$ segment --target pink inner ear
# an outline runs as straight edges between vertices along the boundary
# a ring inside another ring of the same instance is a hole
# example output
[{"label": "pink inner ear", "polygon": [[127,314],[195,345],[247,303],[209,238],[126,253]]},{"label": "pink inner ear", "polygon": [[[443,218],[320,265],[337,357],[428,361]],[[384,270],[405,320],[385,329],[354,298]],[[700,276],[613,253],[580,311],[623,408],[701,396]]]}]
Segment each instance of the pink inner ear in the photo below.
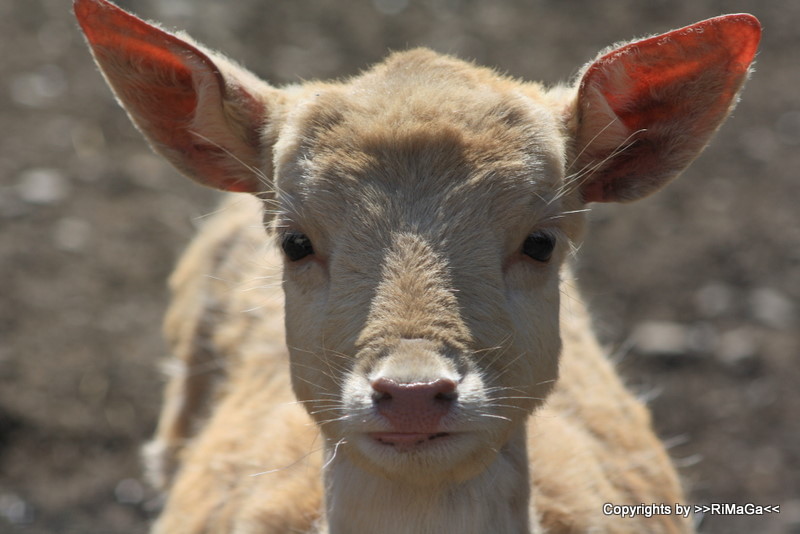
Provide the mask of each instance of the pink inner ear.
[{"label": "pink inner ear", "polygon": [[187,66],[185,62],[174,50],[188,50],[213,70],[213,64],[203,53],[187,44],[133,16],[104,0],[77,0],[74,5],[75,14],[88,40],[97,54],[109,56],[114,61],[127,60],[135,65],[135,69],[142,72],[167,73],[175,83],[169,86],[160,82],[156,76],[144,89],[150,94],[154,95],[163,108],[167,108],[172,116],[188,116],[196,109],[197,99],[193,87],[191,70]]},{"label": "pink inner ear", "polygon": [[756,53],[760,38],[760,24],[756,18],[747,14],[737,14],[718,17],[642,41],[635,42],[613,51],[595,62],[587,71],[582,82],[582,86],[604,86],[611,70],[607,66],[620,61],[631,82],[622,95],[611,91],[603,91],[604,96],[613,110],[630,129],[635,131],[674,116],[681,102],[654,100],[651,95],[667,92],[661,89],[686,80],[695,79],[708,69],[727,70],[728,84],[716,94],[716,106],[727,107],[738,90],[741,78],[746,72]]},{"label": "pink inner ear", "polygon": [[[218,189],[247,192],[260,191],[263,187],[257,180],[245,179],[226,165],[228,147],[209,142],[192,132],[191,125],[200,103],[195,86],[196,76],[216,77],[214,108],[204,112],[221,114],[227,86],[221,72],[207,55],[192,45],[128,13],[105,0],[75,0],[74,7],[76,16],[108,80],[136,123],[159,151],[166,155],[179,169],[201,182]],[[238,91],[232,93],[238,104],[253,117],[261,117],[264,111],[263,106],[244,90]],[[243,149],[254,151],[258,142],[257,131],[252,129],[247,140],[250,144]],[[239,158],[252,160],[252,154],[240,151]]]},{"label": "pink inner ear", "polygon": [[[135,90],[151,95],[153,101],[158,103],[159,110],[167,111],[159,115],[165,125],[173,123],[173,117],[189,118],[195,112],[197,105],[197,96],[194,90],[191,71],[174,56],[146,43],[129,39],[121,39],[128,58],[136,58],[137,68],[146,71],[168,73],[174,84],[166,85],[156,78],[150,81],[140,80]],[[96,48],[96,54],[104,54],[103,48]],[[120,56],[114,53],[115,58],[119,60]]]}]

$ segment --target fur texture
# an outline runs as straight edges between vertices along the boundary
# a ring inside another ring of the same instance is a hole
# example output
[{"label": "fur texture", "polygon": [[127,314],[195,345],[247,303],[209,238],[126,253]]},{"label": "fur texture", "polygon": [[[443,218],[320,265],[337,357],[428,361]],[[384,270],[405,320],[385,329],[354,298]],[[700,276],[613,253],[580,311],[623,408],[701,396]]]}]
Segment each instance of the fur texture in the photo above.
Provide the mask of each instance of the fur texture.
[{"label": "fur texture", "polygon": [[625,389],[597,343],[586,311],[572,285],[567,259],[581,241],[587,201],[631,201],[654,191],[676,176],[700,151],[733,106],[758,42],[758,22],[746,15],[722,17],[603,53],[575,84],[550,90],[423,49],[401,52],[352,80],[273,89],[215,53],[139,20],[102,0],[77,0],[76,11],[100,67],[134,121],[156,148],[196,181],[222,189],[255,193],[229,197],[201,231],[171,278],[173,301],[164,327],[175,358],[157,434],[147,450],[149,473],[168,496],[155,533],[375,533],[688,532],[690,522],[674,516],[626,519],[602,514],[603,504],[684,503],[676,472],[651,426],[648,410]]}]

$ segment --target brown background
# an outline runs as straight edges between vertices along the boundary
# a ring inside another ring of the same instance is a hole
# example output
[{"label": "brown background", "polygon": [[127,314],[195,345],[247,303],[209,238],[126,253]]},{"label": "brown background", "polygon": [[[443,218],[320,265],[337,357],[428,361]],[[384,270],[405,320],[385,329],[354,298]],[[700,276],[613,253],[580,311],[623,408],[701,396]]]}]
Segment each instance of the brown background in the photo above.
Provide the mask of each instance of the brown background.
[{"label": "brown background", "polygon": [[[690,502],[780,504],[781,514],[758,517],[707,517],[702,530],[709,533],[800,533],[800,335],[800,178],[800,69],[800,1],[568,1],[389,0],[328,2],[232,0],[133,0],[120,3],[170,27],[185,28],[200,40],[236,58],[274,84],[290,83],[307,78],[351,75],[395,49],[424,45],[493,66],[512,75],[553,83],[571,76],[603,46],[639,35],[664,31],[726,12],[751,11],[762,20],[765,32],[756,72],[736,112],[707,151],[681,179],[656,197],[628,206],[595,206],[593,228],[581,252],[580,281],[599,318],[598,329],[632,386],[651,399],[656,421],[691,491]],[[73,24],[68,0],[3,0],[0,4],[0,372],[0,531],[40,533],[143,533],[159,499],[141,483],[137,450],[152,432],[163,383],[157,366],[165,354],[158,327],[165,302],[164,280],[202,215],[214,209],[214,193],[192,185],[151,154],[119,109],[95,69]],[[654,328],[663,340],[661,348],[647,346]]]}]

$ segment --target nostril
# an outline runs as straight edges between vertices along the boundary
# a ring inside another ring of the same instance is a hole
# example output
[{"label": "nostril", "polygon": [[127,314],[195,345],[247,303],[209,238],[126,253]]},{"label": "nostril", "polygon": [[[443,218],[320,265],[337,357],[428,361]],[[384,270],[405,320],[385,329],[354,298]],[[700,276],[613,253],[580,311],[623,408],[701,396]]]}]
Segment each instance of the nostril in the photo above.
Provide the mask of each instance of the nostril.
[{"label": "nostril", "polygon": [[429,384],[430,386],[436,390],[438,395],[449,395],[455,393],[457,385],[455,381],[448,379],[441,378]]},{"label": "nostril", "polygon": [[456,400],[458,395],[455,391],[450,392],[443,392],[437,393],[434,397],[435,400],[445,401],[450,402]]},{"label": "nostril", "polygon": [[431,389],[434,394],[433,398],[438,401],[451,402],[457,399],[457,385],[453,380],[447,379],[439,379],[430,384]]},{"label": "nostril", "polygon": [[374,391],[381,396],[391,397],[391,390],[396,388],[400,385],[398,383],[385,377],[381,377],[373,381],[371,385]]},{"label": "nostril", "polygon": [[385,378],[380,378],[373,381],[371,385],[373,390],[372,397],[374,402],[379,404],[388,402],[393,398],[392,391],[397,389],[400,386],[395,382]]},{"label": "nostril", "polygon": [[396,382],[385,378],[380,378],[373,381],[371,385],[373,390],[372,395],[372,400],[376,407],[382,412],[388,410],[392,403],[393,396],[391,391],[397,391],[398,385]]}]

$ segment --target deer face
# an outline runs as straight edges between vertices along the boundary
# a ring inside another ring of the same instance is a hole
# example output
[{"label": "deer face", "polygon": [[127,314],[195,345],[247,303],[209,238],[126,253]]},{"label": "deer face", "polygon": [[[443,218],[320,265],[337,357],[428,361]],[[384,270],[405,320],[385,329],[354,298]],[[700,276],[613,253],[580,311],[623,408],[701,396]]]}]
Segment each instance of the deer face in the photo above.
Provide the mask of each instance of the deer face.
[{"label": "deer face", "polygon": [[525,95],[518,87],[486,71],[476,78],[474,67],[424,51],[403,53],[346,87],[328,87],[310,93],[288,118],[276,151],[277,239],[285,254],[286,325],[295,390],[328,437],[361,464],[385,474],[422,477],[463,476],[497,452],[514,428],[544,399],[556,379],[559,350],[559,268],[580,228],[579,215],[570,212],[575,201],[564,186],[566,148],[562,125],[533,85]]}]

